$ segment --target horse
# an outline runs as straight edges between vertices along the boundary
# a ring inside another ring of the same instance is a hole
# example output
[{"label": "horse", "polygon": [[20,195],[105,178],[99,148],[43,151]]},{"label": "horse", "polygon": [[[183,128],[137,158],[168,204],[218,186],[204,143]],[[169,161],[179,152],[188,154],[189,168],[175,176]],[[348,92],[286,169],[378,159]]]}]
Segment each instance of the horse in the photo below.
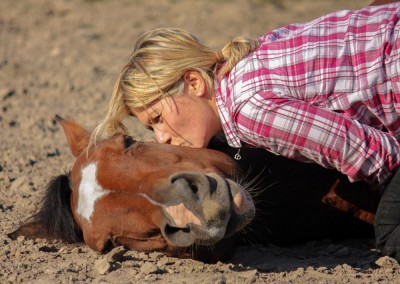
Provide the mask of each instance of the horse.
[{"label": "horse", "polygon": [[[159,251],[171,256],[190,257],[212,263],[215,256],[208,256],[208,246],[213,246],[244,228],[254,217],[255,207],[248,191],[234,181],[238,167],[229,157],[218,151],[207,149],[196,149],[136,141],[132,137],[125,135],[116,135],[100,142],[92,149],[87,148],[91,134],[74,122],[65,120],[57,115],[56,120],[61,124],[72,153],[76,160],[69,173],[58,176],[51,181],[46,192],[40,209],[31,220],[9,235],[12,239],[22,235],[32,238],[60,239],[69,242],[84,241],[88,246],[97,251],[105,251],[114,246],[122,245],[130,249],[140,251]],[[204,251],[207,258],[202,257],[202,246]],[[217,253],[219,259],[225,258]],[[227,253],[221,250],[222,255]]]},{"label": "horse", "polygon": [[[379,188],[361,181],[353,183],[344,175],[333,169],[327,169],[313,163],[304,163],[273,154],[263,149],[247,148],[240,148],[240,160],[236,160],[245,178],[240,178],[247,184],[246,188],[252,188],[252,197],[256,207],[256,214],[252,222],[247,226],[243,240],[239,244],[256,243],[282,245],[289,245],[302,243],[308,241],[326,239],[338,240],[352,238],[374,238],[374,227],[375,215],[381,196],[381,192]],[[229,146],[224,142],[212,140],[211,147],[228,155],[233,159],[237,156],[238,150]]]},{"label": "horse", "polygon": [[70,171],[52,179],[48,186],[39,209],[30,219],[8,236],[14,240],[21,235],[31,238],[59,239],[72,243],[84,241],[90,248],[104,253],[117,246],[139,251],[158,251],[170,256],[195,259],[210,263],[228,259],[232,256],[239,234],[242,241],[283,244],[321,238],[370,237],[373,233],[373,216],[380,197],[363,182],[351,184],[346,177],[333,170],[327,170],[317,165],[301,163],[276,156],[260,149],[241,149],[239,162],[232,158],[238,151],[219,141],[211,143],[214,149],[197,149],[137,141],[130,136],[119,134],[101,141],[94,147],[88,148],[90,134],[78,124],[55,116],[62,128],[75,161]]}]

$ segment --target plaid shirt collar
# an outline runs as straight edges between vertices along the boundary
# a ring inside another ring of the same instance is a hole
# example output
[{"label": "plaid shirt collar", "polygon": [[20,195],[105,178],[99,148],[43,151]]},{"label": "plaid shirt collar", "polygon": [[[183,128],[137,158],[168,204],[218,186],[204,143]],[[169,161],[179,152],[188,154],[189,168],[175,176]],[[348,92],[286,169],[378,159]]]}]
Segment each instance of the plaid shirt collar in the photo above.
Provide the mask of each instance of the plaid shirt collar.
[{"label": "plaid shirt collar", "polygon": [[231,120],[230,115],[231,111],[227,107],[231,105],[230,100],[230,93],[228,86],[227,87],[228,81],[228,76],[227,74],[221,79],[215,79],[214,83],[215,85],[215,98],[221,121],[222,127],[228,143],[231,147],[238,148],[242,147],[242,144],[239,138],[235,133],[235,124]]}]

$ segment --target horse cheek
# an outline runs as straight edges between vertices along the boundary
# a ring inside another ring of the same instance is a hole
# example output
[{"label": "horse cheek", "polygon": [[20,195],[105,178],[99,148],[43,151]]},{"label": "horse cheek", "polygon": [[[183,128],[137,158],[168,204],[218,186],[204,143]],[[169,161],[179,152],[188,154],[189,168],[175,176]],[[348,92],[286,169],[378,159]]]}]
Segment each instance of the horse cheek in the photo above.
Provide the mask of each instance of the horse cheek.
[{"label": "horse cheek", "polygon": [[81,229],[83,234],[84,242],[92,249],[99,252],[102,252],[108,241],[108,234],[101,228],[105,228],[107,226],[94,226],[97,220],[94,216],[90,221],[82,220],[76,212],[77,206],[77,198],[73,198],[71,201],[71,208],[74,208],[73,212],[74,218],[78,225]]}]

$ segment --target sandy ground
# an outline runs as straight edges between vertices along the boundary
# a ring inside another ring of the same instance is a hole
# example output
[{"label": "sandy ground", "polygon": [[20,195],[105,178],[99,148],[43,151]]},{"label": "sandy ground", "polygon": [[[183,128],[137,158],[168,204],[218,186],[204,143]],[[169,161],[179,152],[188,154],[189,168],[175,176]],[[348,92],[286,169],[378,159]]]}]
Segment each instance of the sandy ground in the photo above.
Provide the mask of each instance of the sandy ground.
[{"label": "sandy ground", "polygon": [[[55,114],[78,121],[88,129],[92,129],[104,114],[116,75],[126,60],[137,37],[143,32],[156,27],[171,26],[184,28],[197,34],[213,47],[220,47],[234,35],[257,36],[287,23],[305,21],[335,10],[346,8],[356,8],[369,4],[368,0],[326,0],[322,1],[308,0],[226,0],[204,1],[150,0],[143,1],[79,0],[39,0],[31,1],[0,0],[0,217],[0,283],[143,283],[147,282],[174,283],[400,283],[399,265],[390,258],[382,258],[374,249],[373,240],[349,240],[339,243],[328,240],[313,241],[293,247],[257,246],[240,247],[235,257],[227,263],[205,264],[196,261],[167,258],[163,254],[113,251],[107,255],[101,255],[82,244],[70,245],[59,242],[49,242],[42,240],[10,239],[6,236],[34,211],[47,183],[52,176],[63,173],[70,167],[73,160],[61,130],[54,120]],[[133,125],[132,130],[139,138],[144,136]]]}]

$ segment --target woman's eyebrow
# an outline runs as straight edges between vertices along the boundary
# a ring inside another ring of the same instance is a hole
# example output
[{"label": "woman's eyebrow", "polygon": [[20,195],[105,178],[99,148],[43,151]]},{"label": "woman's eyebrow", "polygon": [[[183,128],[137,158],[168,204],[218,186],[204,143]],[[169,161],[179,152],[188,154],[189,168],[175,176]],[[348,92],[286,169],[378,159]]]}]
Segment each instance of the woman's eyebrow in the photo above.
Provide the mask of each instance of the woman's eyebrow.
[{"label": "woman's eyebrow", "polygon": [[146,117],[144,122],[142,122],[146,125],[151,125],[152,123],[152,118],[151,118],[155,111],[153,108],[154,107],[147,107],[145,111],[147,115],[147,117]]},{"label": "woman's eyebrow", "polygon": [[155,114],[158,115],[158,112],[153,108],[149,108],[146,110],[147,116],[145,119],[146,120],[141,123],[148,129],[153,130],[153,126],[154,122],[152,116],[153,115]]}]

